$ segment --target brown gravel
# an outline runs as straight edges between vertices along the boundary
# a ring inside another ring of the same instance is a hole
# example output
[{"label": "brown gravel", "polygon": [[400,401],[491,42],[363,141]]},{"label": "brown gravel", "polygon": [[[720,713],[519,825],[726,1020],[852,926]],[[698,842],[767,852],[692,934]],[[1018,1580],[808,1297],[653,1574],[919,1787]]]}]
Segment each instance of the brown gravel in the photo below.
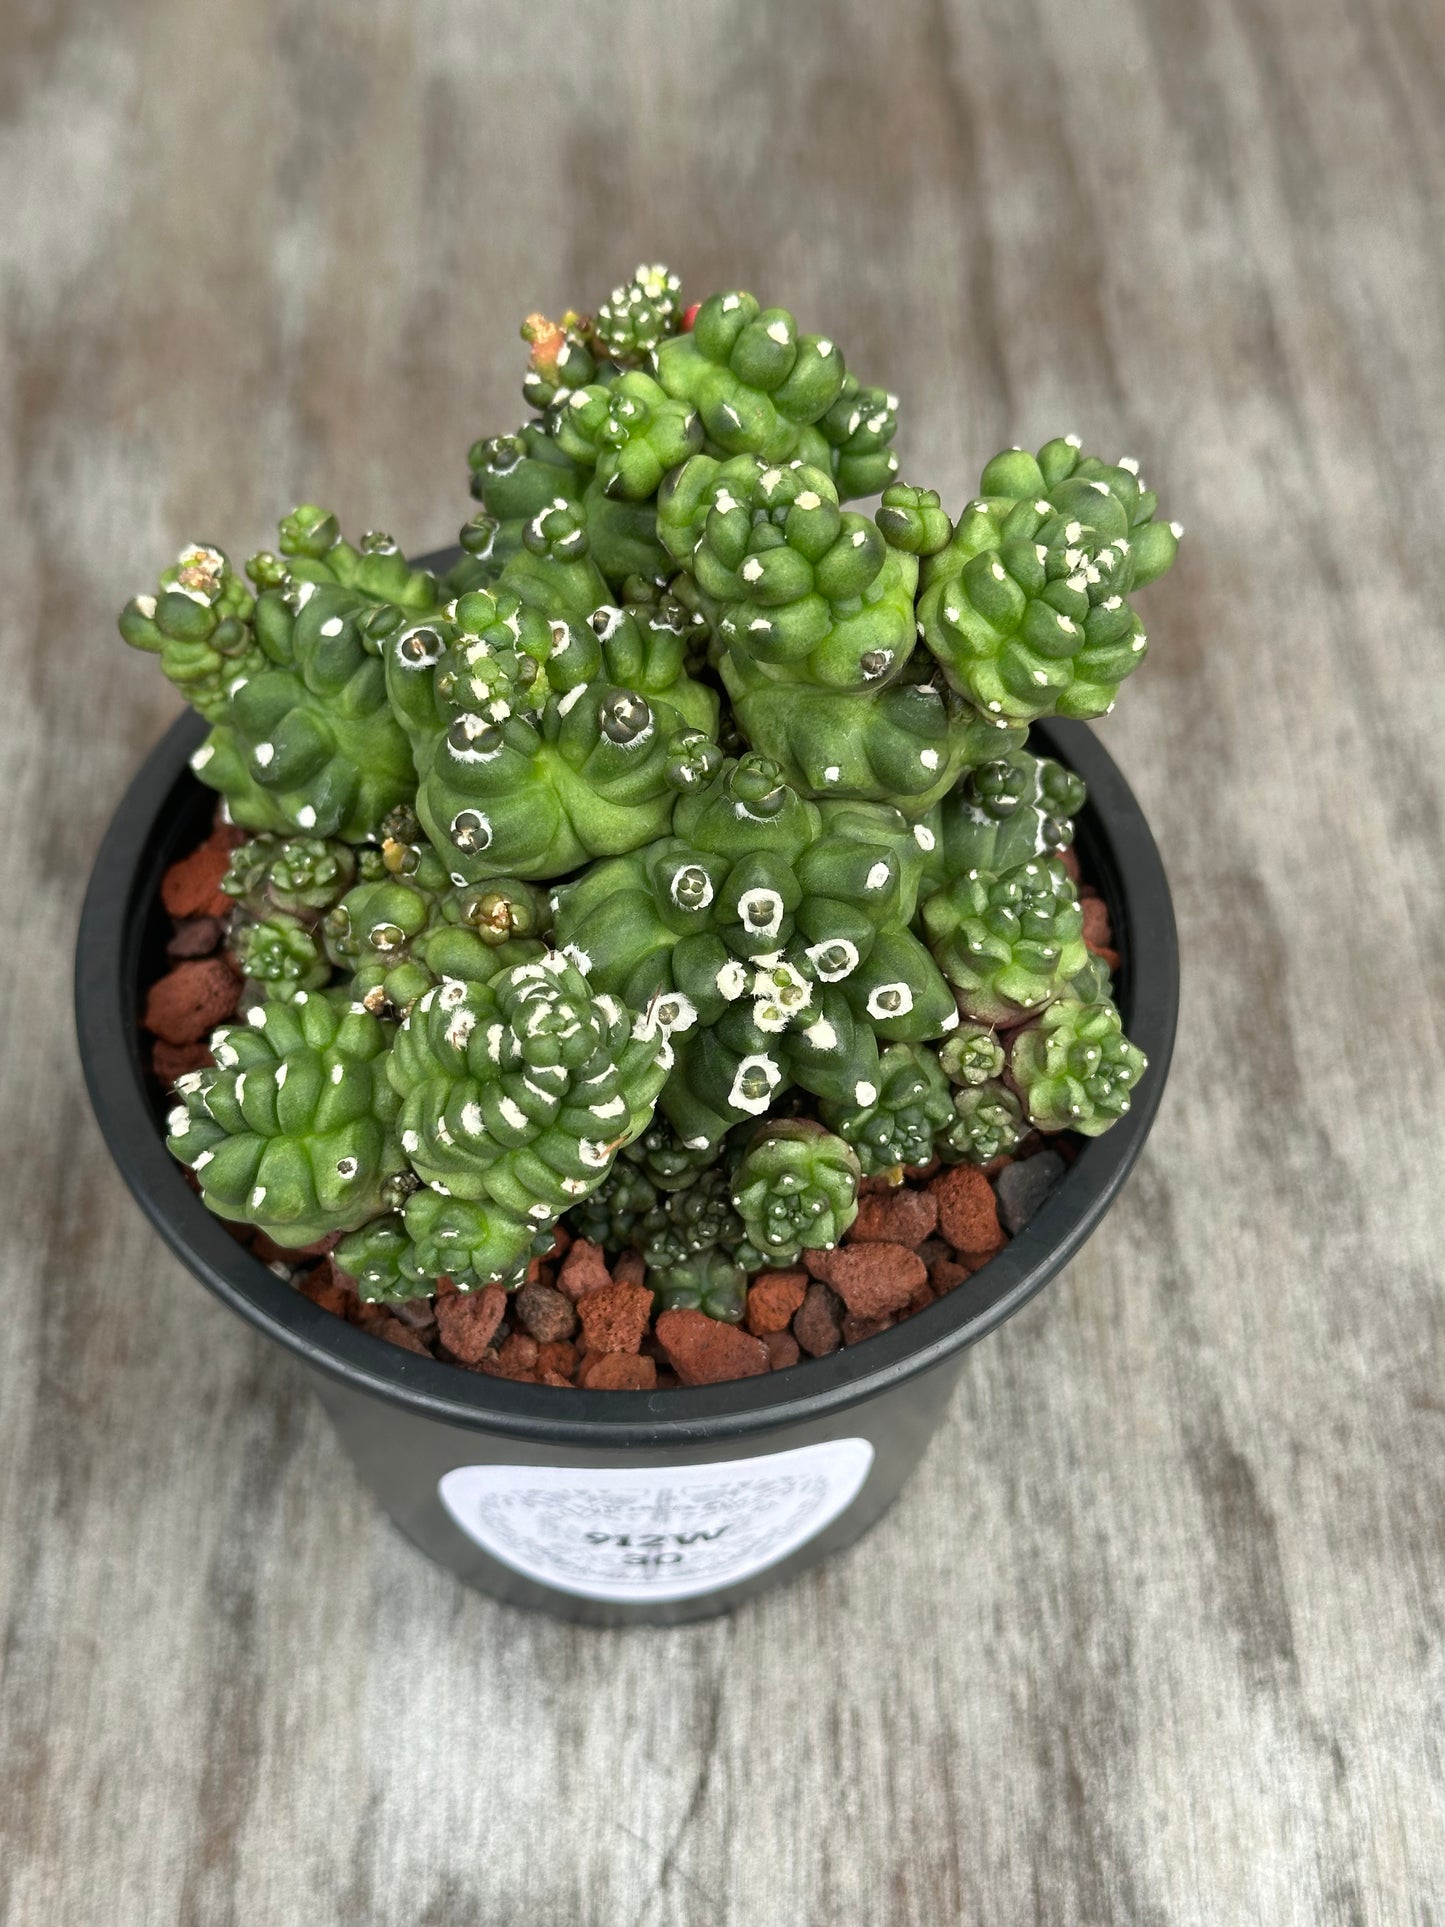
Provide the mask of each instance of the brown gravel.
[{"label": "brown gravel", "polygon": [[162,903],[168,914],[177,919],[208,917],[218,919],[226,916],[235,905],[219,888],[220,880],[228,867],[232,845],[215,833],[193,852],[170,866],[162,880],[160,890]]},{"label": "brown gravel", "polygon": [[652,1306],[652,1293],[640,1285],[608,1284],[584,1294],[577,1304],[586,1348],[595,1352],[637,1353],[648,1324]]},{"label": "brown gravel", "polygon": [[297,1286],[303,1295],[320,1307],[338,1317],[355,1319],[361,1306],[350,1280],[336,1270],[328,1260],[298,1276]]},{"label": "brown gravel", "polygon": [[775,1371],[788,1369],[800,1361],[801,1349],[797,1340],[790,1331],[772,1331],[762,1335],[762,1341],[768,1353],[771,1369]]},{"label": "brown gravel", "polygon": [[896,1321],[893,1317],[861,1318],[849,1311],[842,1320],[842,1335],[844,1346],[850,1346],[862,1342],[892,1327]]},{"label": "brown gravel", "polygon": [[173,961],[192,959],[212,954],[218,947],[222,936],[222,923],[217,917],[201,916],[178,922],[166,948],[166,956]]},{"label": "brown gravel", "polygon": [[811,1269],[842,1298],[851,1314],[864,1320],[890,1316],[902,1307],[927,1279],[927,1269],[917,1254],[904,1245],[878,1242],[847,1246],[825,1254]]},{"label": "brown gravel", "polygon": [[934,1292],[940,1296],[946,1295],[964,1282],[971,1273],[967,1266],[950,1257],[942,1257],[935,1260],[929,1268],[929,1282]]},{"label": "brown gravel", "polygon": [[540,1344],[537,1363],[539,1372],[557,1374],[570,1381],[578,1369],[581,1355],[576,1345],[564,1339]]},{"label": "brown gravel", "polygon": [[938,1219],[937,1202],[929,1191],[900,1186],[884,1192],[876,1192],[860,1199],[858,1216],[844,1239],[853,1242],[891,1242],[915,1249],[934,1232]]},{"label": "brown gravel", "polygon": [[183,1075],[213,1066],[214,1060],[206,1041],[180,1045],[170,1044],[158,1039],[152,1047],[151,1058],[153,1072],[159,1082],[168,1087]]},{"label": "brown gravel", "polygon": [[1109,947],[1112,942],[1112,928],[1107,908],[1102,898],[1095,894],[1087,893],[1081,895],[1080,905],[1083,921],[1083,938],[1087,947],[1096,952]]},{"label": "brown gravel", "polygon": [[645,1262],[639,1253],[628,1251],[619,1255],[612,1265],[612,1276],[617,1283],[639,1286],[645,1284],[646,1272]]},{"label": "brown gravel", "polygon": [[960,1254],[982,1258],[993,1254],[1007,1241],[999,1223],[993,1190],[982,1172],[969,1164],[959,1164],[948,1169],[932,1180],[930,1188],[937,1201],[940,1227],[949,1244]]},{"label": "brown gravel", "polygon": [[524,1284],[515,1295],[513,1307],[517,1320],[531,1337],[541,1343],[570,1339],[577,1329],[577,1313],[567,1295],[546,1284],[537,1282]]},{"label": "brown gravel", "polygon": [[809,1282],[807,1271],[800,1269],[759,1273],[748,1291],[745,1318],[748,1331],[759,1337],[785,1330],[803,1301]]},{"label": "brown gravel", "polygon": [[210,1031],[235,1012],[240,996],[240,982],[220,957],[182,962],[155,983],[149,991],[143,1021],[146,1028],[170,1045],[191,1045],[206,1037]]},{"label": "brown gravel", "polygon": [[430,1357],[430,1350],[420,1337],[385,1307],[377,1304],[361,1303],[354,1321],[364,1330],[399,1348]]},{"label": "brown gravel", "polygon": [[802,1350],[814,1357],[826,1356],[837,1350],[842,1342],[840,1301],[827,1285],[816,1281],[809,1286],[802,1305],[793,1321],[792,1330]]},{"label": "brown gravel", "polygon": [[479,1292],[466,1293],[452,1292],[436,1298],[436,1312],[442,1343],[455,1358],[472,1365],[480,1364],[507,1309],[508,1295],[500,1286],[488,1286]]}]

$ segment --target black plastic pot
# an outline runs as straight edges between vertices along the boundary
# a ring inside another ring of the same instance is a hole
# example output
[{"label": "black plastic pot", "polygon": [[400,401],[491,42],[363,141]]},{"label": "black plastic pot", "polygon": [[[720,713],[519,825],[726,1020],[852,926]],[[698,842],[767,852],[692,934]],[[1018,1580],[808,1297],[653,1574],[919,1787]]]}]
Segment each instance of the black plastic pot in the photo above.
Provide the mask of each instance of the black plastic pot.
[{"label": "black plastic pot", "polygon": [[187,714],[158,743],[123,799],[98,856],[80,923],[75,990],[80,1050],[95,1112],[117,1166],[152,1222],[197,1278],[247,1320],[302,1359],[358,1471],[402,1530],[431,1557],[498,1598],[592,1624],[677,1623],[725,1611],[858,1539],[895,1498],[939,1421],[967,1347],[1012,1315],[1053,1277],[1099,1224],[1141,1151],[1164,1088],[1177,1016],[1177,949],[1169,887],[1144,817],[1111,759],[1082,724],[1038,724],[1035,739],[1086,779],[1090,801],[1077,826],[1084,872],[1105,896],[1123,960],[1118,993],[1129,1032],[1151,1059],[1131,1112],[1104,1137],[1088,1142],[1032,1220],[1001,1254],[942,1301],[869,1341],[783,1372],[713,1387],[642,1393],[577,1391],[496,1380],[392,1347],[315,1306],[238,1244],[198,1200],[163,1145],[160,1094],[145,1066],[137,1016],[147,984],[160,974],[167,926],[157,898],[162,871],[205,835],[215,801],[186,765],[206,726]]}]

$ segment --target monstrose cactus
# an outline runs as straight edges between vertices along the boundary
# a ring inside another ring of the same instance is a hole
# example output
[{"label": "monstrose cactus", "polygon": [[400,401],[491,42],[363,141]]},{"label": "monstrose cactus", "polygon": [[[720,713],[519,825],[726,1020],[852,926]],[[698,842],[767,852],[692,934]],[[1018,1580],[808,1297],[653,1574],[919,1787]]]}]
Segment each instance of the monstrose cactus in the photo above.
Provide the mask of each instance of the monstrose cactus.
[{"label": "monstrose cactus", "polygon": [[738,290],[689,304],[667,268],[644,265],[594,312],[526,319],[525,424],[475,440],[468,456],[474,509],[446,574],[413,565],[383,533],[348,541],[325,509],[299,506],[241,575],[214,543],[191,543],[119,621],[211,726],[191,765],[244,832],[221,883],[242,1014],[212,1037],[212,1065],[176,1081],[167,1138],[213,1210],[294,1249],[342,1233],[333,1258],[372,1300],[521,1283],[559,1227],[638,1260],[657,1304],[739,1320],[750,1275],[839,1242],[858,1214],[858,1195],[939,1160],[992,1164],[1036,1131],[1098,1135],[1123,1114],[1145,1065],[1110,999],[1109,954],[1090,949],[1071,845],[1084,785],[1026,742],[1035,718],[1102,716],[1147,650],[1133,596],[1172,563],[1179,537],[1130,460],[1100,461],[1070,436],[995,456],[959,515],[899,474],[896,397],[859,381],[833,338]]}]

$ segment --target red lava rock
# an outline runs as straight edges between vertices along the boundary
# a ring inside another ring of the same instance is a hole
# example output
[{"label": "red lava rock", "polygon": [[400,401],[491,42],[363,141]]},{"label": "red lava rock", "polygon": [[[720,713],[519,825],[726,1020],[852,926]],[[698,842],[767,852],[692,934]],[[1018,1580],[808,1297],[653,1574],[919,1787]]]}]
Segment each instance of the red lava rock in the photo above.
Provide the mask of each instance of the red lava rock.
[{"label": "red lava rock", "polygon": [[1107,907],[1101,897],[1094,893],[1081,893],[1080,904],[1083,922],[1082,934],[1086,946],[1096,952],[1112,943],[1112,930]]},{"label": "red lava rock", "polygon": [[344,1318],[355,1318],[360,1308],[354,1289],[342,1274],[338,1273],[328,1260],[297,1277],[297,1286],[303,1296],[332,1314]]},{"label": "red lava rock", "polygon": [[929,1269],[929,1282],[935,1294],[942,1297],[955,1289],[971,1275],[970,1267],[950,1257],[936,1259]]},{"label": "red lava rock", "polygon": [[541,1343],[539,1347],[537,1366],[539,1373],[559,1375],[570,1382],[577,1370],[580,1362],[580,1354],[575,1344],[564,1339]]},{"label": "red lava rock", "polygon": [[827,1254],[826,1283],[844,1300],[849,1312],[859,1319],[873,1320],[889,1316],[902,1307],[927,1278],[927,1269],[914,1251],[898,1243],[872,1242],[847,1246]]},{"label": "red lava rock", "polygon": [[474,1368],[483,1374],[515,1382],[530,1383],[537,1382],[537,1375],[534,1369],[526,1367],[513,1360],[504,1360],[499,1352],[486,1354]]},{"label": "red lava rock", "polygon": [[930,1283],[924,1283],[914,1294],[897,1315],[899,1322],[914,1315],[936,1301],[936,1295]]},{"label": "red lava rock", "polygon": [[419,1336],[398,1319],[383,1305],[362,1303],[354,1321],[364,1330],[399,1348],[425,1356],[431,1356],[428,1348]]},{"label": "red lava rock", "polygon": [[214,1059],[208,1045],[202,1041],[181,1045],[170,1044],[158,1039],[152,1047],[151,1060],[154,1075],[163,1085],[170,1086],[182,1075],[213,1066]]},{"label": "red lava rock", "polygon": [[162,879],[160,893],[163,906],[170,915],[178,919],[198,917],[222,918],[234,908],[232,899],[219,890],[219,882],[229,865],[231,846],[214,834],[188,856],[171,865]]},{"label": "red lava rock", "polygon": [[904,1186],[860,1198],[858,1217],[845,1237],[854,1242],[891,1242],[915,1249],[934,1232],[937,1222],[937,1202],[929,1192]]},{"label": "red lava rock", "polygon": [[903,1167],[906,1177],[911,1181],[921,1184],[934,1175],[940,1167],[941,1160],[935,1155],[927,1163],[919,1165],[907,1165]]},{"label": "red lava rock", "polygon": [[651,1313],[653,1295],[645,1287],[613,1283],[585,1293],[577,1305],[587,1349],[594,1352],[637,1353]]},{"label": "red lava rock", "polygon": [[809,1286],[802,1305],[793,1320],[792,1330],[802,1350],[814,1357],[826,1356],[837,1350],[842,1343],[841,1318],[838,1298],[825,1283],[816,1281]]},{"label": "red lava rock", "polygon": [[1071,845],[1059,854],[1059,859],[1066,872],[1074,883],[1078,885],[1081,879],[1081,868],[1077,852]]},{"label": "red lava rock", "polygon": [[985,1257],[1000,1249],[1006,1240],[999,1224],[994,1193],[982,1172],[970,1164],[962,1163],[952,1167],[933,1180],[930,1188],[938,1203],[940,1229],[955,1251],[967,1257]]},{"label": "red lava rock", "polygon": [[222,934],[222,924],[217,917],[194,917],[178,922],[166,947],[166,954],[169,959],[177,961],[197,958],[211,954],[219,945]]},{"label": "red lava rock", "polygon": [[698,1310],[681,1308],[665,1311],[656,1323],[657,1336],[683,1385],[706,1385],[764,1373],[770,1369],[769,1354],[761,1341],[736,1326],[713,1320]]},{"label": "red lava rock", "polygon": [[896,1321],[891,1317],[885,1317],[869,1319],[859,1317],[850,1312],[844,1316],[842,1323],[842,1338],[845,1346],[850,1346],[863,1341],[891,1328]]},{"label": "red lava rock", "polygon": [[551,1370],[539,1369],[537,1374],[538,1382],[568,1389],[574,1389],[572,1381],[569,1377]]},{"label": "red lava rock", "polygon": [[785,1370],[798,1363],[801,1356],[801,1350],[797,1340],[790,1331],[770,1331],[762,1335],[762,1341],[769,1355],[770,1366],[773,1371]]},{"label": "red lava rock", "polygon": [[174,1045],[193,1045],[235,1012],[240,997],[240,983],[220,957],[182,962],[152,986],[147,999],[143,1020],[144,1026],[167,1043]]},{"label": "red lava rock", "polygon": [[556,1277],[557,1287],[575,1303],[584,1295],[609,1286],[613,1282],[601,1247],[583,1239],[574,1239],[566,1253]]},{"label": "red lava rock", "polygon": [[611,1352],[597,1355],[583,1369],[579,1377],[579,1384],[586,1389],[607,1389],[648,1391],[656,1388],[657,1368],[653,1359],[633,1353]]},{"label": "red lava rock", "polygon": [[455,1290],[437,1295],[435,1309],[442,1343],[453,1356],[467,1364],[480,1365],[501,1321],[507,1305],[507,1294],[500,1286],[490,1285],[479,1292],[462,1293]]},{"label": "red lava rock", "polygon": [[1107,946],[1089,946],[1093,954],[1097,955],[1106,965],[1111,974],[1117,974],[1120,968],[1122,959],[1119,951]]},{"label": "red lava rock", "polygon": [[759,1273],[748,1292],[745,1320],[748,1331],[759,1337],[785,1331],[803,1301],[809,1282],[807,1273],[802,1268]]},{"label": "red lava rock", "polygon": [[662,1366],[657,1367],[656,1389],[677,1389],[681,1382],[676,1373]]},{"label": "red lava rock", "polygon": [[526,1333],[513,1332],[498,1349],[498,1360],[510,1371],[530,1373],[537,1368],[539,1353],[537,1341]]},{"label": "red lava rock", "polygon": [[514,1302],[516,1318],[531,1338],[541,1343],[569,1339],[577,1328],[577,1315],[572,1303],[564,1294],[546,1283],[525,1283],[517,1293]]},{"label": "red lava rock", "polygon": [[644,1284],[646,1268],[643,1258],[637,1252],[628,1251],[621,1254],[613,1263],[612,1273],[616,1283],[640,1286]]},{"label": "red lava rock", "polygon": [[528,1262],[525,1278],[525,1284],[542,1283],[551,1285],[553,1281],[553,1270],[550,1264],[540,1256],[533,1256]]}]

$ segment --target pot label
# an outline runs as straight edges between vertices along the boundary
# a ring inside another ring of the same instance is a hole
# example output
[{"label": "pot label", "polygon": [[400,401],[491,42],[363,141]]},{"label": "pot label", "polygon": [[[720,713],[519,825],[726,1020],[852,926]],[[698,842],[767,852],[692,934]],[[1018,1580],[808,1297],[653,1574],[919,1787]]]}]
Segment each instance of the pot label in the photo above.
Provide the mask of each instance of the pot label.
[{"label": "pot label", "polygon": [[828,1441],[769,1455],[710,1464],[619,1469],[510,1465],[471,1465],[452,1468],[439,1481],[439,1497],[455,1523],[493,1557],[534,1580],[579,1596],[610,1601],[688,1598],[734,1585],[779,1562],[830,1524],[858,1495],[875,1456],[870,1441],[855,1437]]}]

